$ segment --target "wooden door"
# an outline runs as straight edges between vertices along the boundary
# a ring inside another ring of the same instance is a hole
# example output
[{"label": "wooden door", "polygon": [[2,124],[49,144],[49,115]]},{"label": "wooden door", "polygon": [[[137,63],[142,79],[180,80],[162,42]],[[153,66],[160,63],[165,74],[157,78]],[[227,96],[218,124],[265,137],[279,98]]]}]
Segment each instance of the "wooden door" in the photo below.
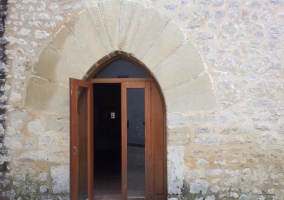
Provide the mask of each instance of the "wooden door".
[{"label": "wooden door", "polygon": [[[144,91],[144,121],[145,146],[145,159],[144,157],[145,163],[145,194],[143,195],[145,199],[151,199],[152,190],[151,183],[151,178],[150,173],[152,170],[152,161],[151,163],[152,158],[151,145],[150,112],[150,82],[136,81],[134,82],[121,82],[121,95],[122,99],[121,103],[122,111],[121,115],[122,123],[122,181],[122,199],[125,200],[131,198],[129,197],[128,186],[129,186],[128,179],[129,174],[128,167],[128,141],[127,136],[128,138],[127,127],[128,122],[127,115],[127,111],[128,107],[127,102],[127,97],[130,89],[143,89]],[[136,197],[131,197],[134,199]]]},{"label": "wooden door", "polygon": [[93,125],[92,121],[93,115],[93,94],[92,83],[90,82],[79,80],[74,79],[70,79],[70,129],[71,133],[70,138],[70,193],[72,200],[80,200],[93,199],[93,134]]},{"label": "wooden door", "polygon": [[94,183],[93,176],[93,119],[93,83],[121,83],[122,131],[122,185],[121,192],[123,200],[128,199],[127,194],[127,90],[131,88],[143,88],[145,92],[144,100],[145,102],[145,192],[145,199],[149,199],[163,200],[167,199],[167,188],[166,131],[166,124],[165,109],[161,94],[155,83],[150,79],[92,79],[90,82],[70,79],[70,93],[71,105],[70,109],[71,123],[70,154],[71,163],[70,168],[71,185],[70,187],[71,199],[93,199],[93,187]]}]

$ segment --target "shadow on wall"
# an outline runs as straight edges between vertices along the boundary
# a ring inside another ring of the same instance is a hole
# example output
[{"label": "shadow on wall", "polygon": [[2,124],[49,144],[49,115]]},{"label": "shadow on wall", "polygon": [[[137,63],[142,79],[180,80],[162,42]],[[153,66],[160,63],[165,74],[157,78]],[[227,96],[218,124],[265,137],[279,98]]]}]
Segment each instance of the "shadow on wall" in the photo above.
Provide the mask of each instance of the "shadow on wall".
[{"label": "shadow on wall", "polygon": [[[7,42],[3,37],[5,30],[5,23],[7,14],[8,4],[7,5],[8,0],[1,0],[0,5],[0,89],[0,106],[0,156],[6,157],[8,152],[7,148],[3,145],[4,140],[5,126],[6,105],[5,87],[6,81],[6,74],[7,68],[6,64],[7,56],[5,52]],[[1,173],[2,171],[4,176],[5,174],[3,173],[8,172],[8,159],[3,158],[5,159],[1,159],[0,166],[0,174],[2,175]],[[0,180],[5,180],[1,178],[1,176],[0,175]]]}]

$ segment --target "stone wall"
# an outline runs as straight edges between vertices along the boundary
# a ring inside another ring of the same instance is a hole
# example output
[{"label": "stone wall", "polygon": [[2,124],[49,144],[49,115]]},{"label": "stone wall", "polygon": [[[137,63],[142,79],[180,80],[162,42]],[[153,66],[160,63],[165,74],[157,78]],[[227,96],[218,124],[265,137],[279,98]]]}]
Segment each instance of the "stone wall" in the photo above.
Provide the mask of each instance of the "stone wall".
[{"label": "stone wall", "polygon": [[106,54],[110,57],[118,50],[128,53],[145,64],[160,83],[167,106],[168,149],[168,192],[171,199],[182,198],[195,199],[284,199],[284,166],[283,161],[284,135],[283,100],[284,90],[282,49],[284,29],[284,4],[282,0],[245,1],[223,0],[106,0],[64,1],[40,0],[9,0],[5,37],[8,42],[6,49],[8,67],[6,85],[1,90],[6,91],[7,103],[5,134],[4,144],[0,144],[0,149],[7,149],[7,154],[0,154],[0,164],[9,163],[5,170],[0,167],[0,191],[1,199],[63,199],[69,197],[69,122],[68,77],[84,78]]},{"label": "stone wall", "polygon": [[0,55],[0,186],[2,187],[6,187],[10,182],[8,163],[9,164],[7,157],[8,159],[7,153],[8,155],[7,148],[2,144],[4,143],[5,129],[5,121],[6,105],[6,101],[7,99],[5,95],[5,90],[8,88],[5,86],[6,78],[7,67],[6,64],[6,59],[7,59],[5,51],[5,46],[7,42],[3,36],[5,31],[5,19],[7,15],[7,1],[4,0],[0,1]]}]

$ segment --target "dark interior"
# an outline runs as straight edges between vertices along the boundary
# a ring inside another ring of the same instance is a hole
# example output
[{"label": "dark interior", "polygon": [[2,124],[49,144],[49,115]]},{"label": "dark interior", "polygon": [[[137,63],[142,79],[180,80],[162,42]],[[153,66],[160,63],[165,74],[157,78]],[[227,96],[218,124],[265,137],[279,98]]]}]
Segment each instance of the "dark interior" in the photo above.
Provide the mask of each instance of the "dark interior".
[{"label": "dark interior", "polygon": [[[121,84],[115,84],[94,84],[94,153],[94,169],[94,192],[95,196],[112,192],[120,195],[121,187]],[[112,189],[110,190],[108,186],[111,182]]]},{"label": "dark interior", "polygon": [[[94,193],[95,199],[100,199],[100,197],[105,197],[113,199],[121,199],[121,83],[105,83],[103,84],[94,84]],[[145,148],[144,123],[145,119],[144,112],[144,89],[127,89],[127,118],[128,122],[127,129],[127,159],[128,177],[127,182],[128,192],[128,196],[145,196]],[[124,59],[118,59],[99,71],[93,78],[149,78],[146,72],[134,64]]]}]

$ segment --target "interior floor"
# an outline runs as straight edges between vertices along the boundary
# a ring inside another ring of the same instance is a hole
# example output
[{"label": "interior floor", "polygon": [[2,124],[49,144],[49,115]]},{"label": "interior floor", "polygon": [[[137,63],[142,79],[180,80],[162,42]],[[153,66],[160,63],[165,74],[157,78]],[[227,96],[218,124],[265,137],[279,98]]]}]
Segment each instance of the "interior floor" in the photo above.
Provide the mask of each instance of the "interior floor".
[{"label": "interior floor", "polygon": [[94,177],[94,195],[95,199],[101,200],[102,199],[121,199],[121,168],[120,155],[117,153],[109,151],[110,152],[102,152],[99,154],[97,154],[97,160],[98,164],[96,166],[95,164]]},{"label": "interior floor", "polygon": [[[121,172],[120,159],[119,161],[120,156],[113,152],[105,152],[100,155],[99,163],[101,164],[96,165],[94,177],[94,200],[117,200],[121,199]],[[144,148],[134,147],[128,147],[129,154],[128,159],[129,164],[128,167],[128,177],[127,182],[128,192],[127,192],[129,200],[141,199],[145,199],[145,173],[144,166],[140,165],[139,158],[141,158],[141,153],[143,156]]]}]

